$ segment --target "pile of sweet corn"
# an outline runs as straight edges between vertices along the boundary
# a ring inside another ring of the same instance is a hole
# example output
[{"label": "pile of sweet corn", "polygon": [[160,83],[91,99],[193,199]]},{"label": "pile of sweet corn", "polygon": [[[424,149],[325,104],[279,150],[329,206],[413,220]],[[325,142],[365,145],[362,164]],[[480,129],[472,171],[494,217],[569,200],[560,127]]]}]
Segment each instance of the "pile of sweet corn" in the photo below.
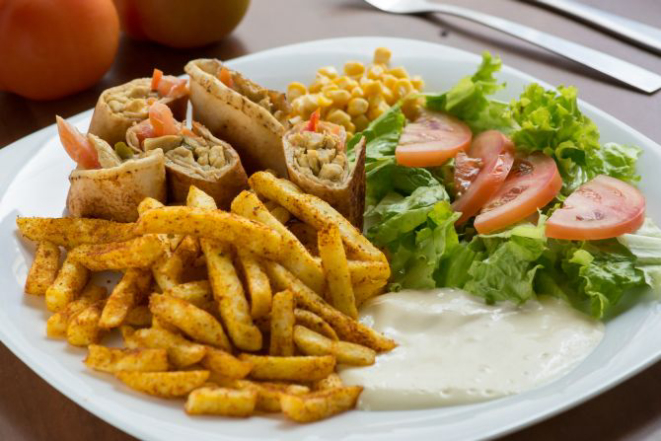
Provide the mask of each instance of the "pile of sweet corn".
[{"label": "pile of sweet corn", "polygon": [[[287,96],[292,108],[290,119],[292,124],[308,119],[317,108],[321,108],[321,119],[344,126],[349,135],[365,129],[368,125],[400,100],[422,91],[425,83],[420,76],[410,77],[404,66],[390,67],[391,50],[381,47],[375,50],[372,64],[366,67],[363,63],[356,61],[348,61],[344,66],[341,76],[335,67],[329,66],[318,69],[315,79],[308,87],[299,82],[291,82],[287,89]],[[418,99],[406,101],[408,106],[417,106]]]}]

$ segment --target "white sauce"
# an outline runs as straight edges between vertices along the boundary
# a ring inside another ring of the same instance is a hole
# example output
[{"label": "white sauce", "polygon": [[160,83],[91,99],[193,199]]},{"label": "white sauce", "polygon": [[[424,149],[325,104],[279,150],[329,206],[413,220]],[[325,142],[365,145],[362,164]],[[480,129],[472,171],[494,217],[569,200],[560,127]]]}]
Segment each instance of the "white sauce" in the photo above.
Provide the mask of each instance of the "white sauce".
[{"label": "white sauce", "polygon": [[459,290],[441,289],[430,291],[405,291],[383,295],[364,306],[360,313],[361,321],[392,338],[398,343],[398,347],[388,353],[378,355],[374,366],[343,368],[340,373],[345,384],[365,386],[357,407],[364,410],[399,410],[461,404],[486,400],[522,392],[557,378],[572,369],[596,347],[603,337],[603,324],[584,315],[557,299],[549,298],[528,302],[519,308],[511,304],[485,305],[483,300]]}]

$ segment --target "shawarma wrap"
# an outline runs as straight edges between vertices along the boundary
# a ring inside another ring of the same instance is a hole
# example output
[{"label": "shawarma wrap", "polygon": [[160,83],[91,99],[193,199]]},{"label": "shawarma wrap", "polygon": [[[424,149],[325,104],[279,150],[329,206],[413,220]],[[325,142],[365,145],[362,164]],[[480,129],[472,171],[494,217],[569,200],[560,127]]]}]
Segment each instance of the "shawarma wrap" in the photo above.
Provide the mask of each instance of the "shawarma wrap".
[{"label": "shawarma wrap", "polygon": [[224,66],[218,59],[197,59],[189,62],[184,69],[190,75],[190,99],[193,106],[193,118],[203,124],[215,135],[228,142],[236,149],[247,172],[252,173],[256,171],[270,169],[282,177],[286,177],[287,173],[282,144],[282,137],[288,127],[287,117],[289,113],[289,106],[285,94],[266,89]]},{"label": "shawarma wrap", "polygon": [[185,119],[188,100],[188,92],[185,79],[180,79],[170,76],[136,79],[122,85],[105,90],[98,99],[89,128],[89,132],[108,142],[112,146],[118,142],[124,141],[128,129],[133,125],[147,119],[149,106],[153,101],[160,101],[171,109],[176,118],[181,120]]},{"label": "shawarma wrap", "polygon": [[165,160],[163,152],[159,150],[136,155],[125,145],[117,150],[113,149],[107,142],[92,134],[83,135],[63,119],[56,117],[61,140],[68,153],[79,165],[69,176],[70,186],[67,199],[67,210],[72,217],[86,217],[99,218],[121,222],[132,222],[138,219],[137,207],[144,198],[150,197],[165,203],[166,197],[165,174]]},{"label": "shawarma wrap", "polygon": [[167,173],[168,202],[185,203],[190,186],[194,185],[213,197],[219,208],[228,209],[233,198],[247,187],[247,177],[238,154],[229,144],[213,136],[210,131],[200,124],[194,122],[192,132],[176,121],[173,125],[165,124],[172,127],[166,134],[154,133],[149,119],[127,130],[127,143],[133,149],[140,151],[162,150],[165,155],[165,165]]},{"label": "shawarma wrap", "polygon": [[354,225],[362,231],[365,199],[365,159],[364,138],[354,147],[355,159],[352,163],[346,154],[346,132],[343,127],[327,122],[310,121],[297,124],[284,135],[283,142],[289,179],[307,193],[315,195],[326,201],[348,219]]}]

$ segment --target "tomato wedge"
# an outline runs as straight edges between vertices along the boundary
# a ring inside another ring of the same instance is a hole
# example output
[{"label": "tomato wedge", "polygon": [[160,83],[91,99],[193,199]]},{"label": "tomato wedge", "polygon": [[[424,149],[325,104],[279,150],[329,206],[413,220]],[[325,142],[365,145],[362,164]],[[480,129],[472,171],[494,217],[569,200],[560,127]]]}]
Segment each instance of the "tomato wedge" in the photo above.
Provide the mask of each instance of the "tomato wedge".
[{"label": "tomato wedge", "polygon": [[612,238],[628,233],[634,232],[644,223],[646,202],[644,196],[634,187],[618,179],[603,175],[599,175],[573,192],[565,201],[562,208],[555,211],[546,223],[546,235],[551,238],[573,240],[598,240]]},{"label": "tomato wedge", "polygon": [[479,234],[486,234],[506,227],[522,220],[535,213],[539,208],[543,207],[553,200],[559,192],[562,186],[562,180],[554,160],[539,151],[524,157],[516,158],[510,173],[500,189],[495,193],[476,218],[474,225]]},{"label": "tomato wedge", "polygon": [[415,121],[405,126],[395,153],[398,164],[403,166],[414,167],[429,167],[442,165],[449,159],[454,157],[458,152],[468,150],[472,137],[472,132],[468,126],[456,118],[446,114],[437,112],[424,111]]},{"label": "tomato wedge", "polygon": [[463,213],[456,223],[459,225],[465,222],[477,213],[491,198],[499,189],[503,185],[514,162],[514,145],[510,139],[498,131],[490,130],[477,136],[473,142],[468,153],[471,158],[480,160],[481,166],[478,173],[475,173],[475,162],[472,163],[464,157],[458,157],[456,162],[455,177],[459,174],[458,183],[464,189],[466,180],[474,179],[460,196],[453,204],[453,210]]},{"label": "tomato wedge", "polygon": [[72,125],[57,115],[56,120],[60,139],[65,150],[70,157],[83,169],[96,169],[101,167],[98,159],[98,153],[89,140]]},{"label": "tomato wedge", "polygon": [[149,122],[151,123],[153,130],[153,136],[158,137],[168,135],[174,135],[178,134],[180,130],[180,126],[176,120],[175,120],[171,110],[168,106],[160,102],[156,102],[149,107]]},{"label": "tomato wedge", "polygon": [[316,132],[318,129],[318,127],[320,119],[321,112],[319,108],[317,108],[311,115],[309,120],[307,124],[305,126],[304,131],[309,131]]}]

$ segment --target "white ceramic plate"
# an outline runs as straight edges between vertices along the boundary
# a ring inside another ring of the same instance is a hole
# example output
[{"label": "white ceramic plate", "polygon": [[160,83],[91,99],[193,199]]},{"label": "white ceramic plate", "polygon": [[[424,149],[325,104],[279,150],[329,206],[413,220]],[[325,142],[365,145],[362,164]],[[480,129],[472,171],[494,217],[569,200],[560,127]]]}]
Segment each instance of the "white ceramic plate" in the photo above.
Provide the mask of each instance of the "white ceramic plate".
[{"label": "white ceramic plate", "polygon": [[[67,177],[73,166],[57,139],[55,126],[51,126],[26,137],[0,151],[0,279],[3,288],[0,292],[0,339],[35,372],[75,402],[106,421],[141,439],[166,440],[199,439],[228,440],[304,439],[327,440],[350,439],[443,439],[447,441],[491,437],[509,432],[567,409],[615,385],[661,358],[661,307],[651,300],[643,301],[607,324],[605,338],[593,353],[568,375],[543,387],[518,395],[480,404],[425,410],[389,412],[350,412],[316,424],[294,425],[274,416],[237,420],[187,416],[183,411],[183,402],[161,400],[133,392],[111,377],[88,370],[82,363],[86,351],[68,346],[65,342],[45,338],[45,320],[48,315],[42,299],[24,295],[22,290],[34,247],[18,237],[15,225],[16,216],[61,216],[68,187]],[[480,60],[479,56],[451,48],[421,41],[375,37],[325,40],[294,45],[267,51],[233,60],[228,64],[261,84],[283,91],[292,79],[308,83],[318,67],[326,65],[342,66],[349,59],[369,61],[376,46],[387,46],[394,52],[393,64],[405,66],[409,72],[423,75],[429,91],[446,89],[462,77],[473,72]],[[643,180],[641,185],[648,199],[650,217],[661,220],[661,184],[658,173],[661,168],[661,148],[620,121],[585,103],[581,107],[600,127],[603,141],[638,144],[646,151],[639,165]],[[525,85],[535,78],[505,67],[500,75],[509,85],[500,97],[507,99],[517,96]],[[82,130],[86,130],[91,116],[91,110],[70,119]]]}]

